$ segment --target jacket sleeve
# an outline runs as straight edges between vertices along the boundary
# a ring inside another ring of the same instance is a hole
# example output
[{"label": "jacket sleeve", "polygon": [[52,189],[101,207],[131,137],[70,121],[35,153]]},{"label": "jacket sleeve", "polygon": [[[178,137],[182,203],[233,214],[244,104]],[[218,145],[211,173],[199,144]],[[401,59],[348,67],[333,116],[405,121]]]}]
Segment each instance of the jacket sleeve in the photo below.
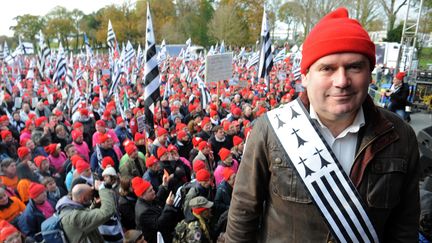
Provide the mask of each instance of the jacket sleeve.
[{"label": "jacket sleeve", "polygon": [[225,236],[226,242],[257,242],[257,233],[259,226],[259,220],[262,215],[264,203],[268,194],[269,180],[268,157],[268,147],[267,143],[268,131],[267,119],[265,116],[257,121],[250,135],[246,140],[243,159],[237,174],[229,211],[227,228]]},{"label": "jacket sleeve", "polygon": [[418,146],[415,133],[410,127],[404,135],[402,132],[400,136],[405,136],[408,138],[407,149],[407,173],[405,177],[404,185],[400,191],[400,202],[393,210],[387,222],[386,228],[387,230],[385,237],[385,242],[414,242],[418,241],[418,231],[420,210],[419,193],[419,177],[420,171]]},{"label": "jacket sleeve", "polygon": [[99,195],[101,199],[101,207],[87,211],[89,210],[76,210],[75,212],[65,216],[63,220],[65,220],[69,225],[73,225],[77,228],[79,228],[88,233],[94,230],[99,226],[106,222],[116,212],[116,207],[113,194],[110,189],[99,189]]}]

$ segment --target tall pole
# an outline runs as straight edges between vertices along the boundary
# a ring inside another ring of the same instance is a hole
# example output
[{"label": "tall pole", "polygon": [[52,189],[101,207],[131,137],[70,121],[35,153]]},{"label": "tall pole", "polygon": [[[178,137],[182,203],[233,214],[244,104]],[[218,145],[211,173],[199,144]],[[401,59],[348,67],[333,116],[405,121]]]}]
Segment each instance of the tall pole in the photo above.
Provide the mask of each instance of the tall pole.
[{"label": "tall pole", "polygon": [[409,14],[411,0],[408,0],[406,13],[405,16],[405,21],[404,19],[402,34],[400,43],[400,47],[396,64],[395,72],[398,72],[400,67],[400,63],[402,58],[403,47],[405,43],[405,41],[406,27]]}]

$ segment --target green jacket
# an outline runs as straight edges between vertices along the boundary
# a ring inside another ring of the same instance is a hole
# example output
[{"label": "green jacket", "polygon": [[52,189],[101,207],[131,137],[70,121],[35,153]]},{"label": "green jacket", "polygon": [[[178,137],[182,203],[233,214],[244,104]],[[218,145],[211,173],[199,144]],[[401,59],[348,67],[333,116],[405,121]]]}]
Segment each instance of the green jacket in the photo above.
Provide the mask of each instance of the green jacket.
[{"label": "green jacket", "polygon": [[86,242],[103,242],[103,239],[97,228],[111,218],[114,214],[116,209],[112,190],[108,189],[99,189],[99,195],[101,199],[101,207],[92,209],[85,207],[78,203],[73,201],[67,196],[63,197],[58,203],[56,208],[62,218],[62,223],[63,229],[67,238],[70,243]]},{"label": "green jacket", "polygon": [[[135,176],[142,177],[144,174],[146,170],[145,159],[145,155],[144,158],[140,156],[140,151],[138,154],[138,158],[139,164],[142,170],[142,174],[140,174],[139,170],[136,165],[134,160],[130,159],[129,156],[128,156],[126,161],[122,164],[120,166],[120,173],[122,177],[126,176],[135,177]],[[128,155],[126,154],[122,157],[121,161],[123,161],[123,158]]]}]

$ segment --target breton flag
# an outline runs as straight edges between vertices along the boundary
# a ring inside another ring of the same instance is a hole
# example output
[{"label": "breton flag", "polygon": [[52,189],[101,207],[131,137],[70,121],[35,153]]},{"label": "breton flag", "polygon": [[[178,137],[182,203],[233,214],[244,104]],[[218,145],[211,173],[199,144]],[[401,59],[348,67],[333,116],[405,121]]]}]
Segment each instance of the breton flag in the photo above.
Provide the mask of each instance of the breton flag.
[{"label": "breton flag", "polygon": [[258,58],[260,57],[259,52],[254,52],[256,53],[253,53],[251,57],[249,59],[246,65],[246,68],[249,69],[251,69],[249,68],[255,65],[259,62],[260,59]]},{"label": "breton flag", "polygon": [[206,109],[207,105],[211,103],[211,96],[209,91],[204,82],[197,73],[195,77],[196,80],[198,84],[198,86],[200,93],[200,100],[202,109]]},{"label": "breton flag", "polygon": [[108,25],[107,40],[107,44],[109,47],[109,48],[111,55],[117,50],[117,43],[116,36],[114,31],[110,20],[109,19]]},{"label": "breton flag", "polygon": [[56,63],[55,68],[55,72],[53,78],[54,84],[55,82],[58,87],[61,87],[61,79],[66,73],[66,60],[63,48],[61,42],[58,51]]},{"label": "breton flag", "polygon": [[271,47],[270,30],[266,13],[265,9],[264,8],[263,15],[261,33],[262,44],[260,52],[259,69],[258,76],[259,78],[263,78],[266,80],[267,88],[268,90],[270,81],[270,77],[269,75],[273,66],[273,60]]},{"label": "breton flag", "polygon": [[158,59],[158,65],[159,65],[164,61],[166,60],[167,56],[167,52],[165,40],[162,40],[161,47],[160,45],[160,50],[158,54],[157,61]]},{"label": "breton flag", "polygon": [[74,84],[73,83],[74,78],[73,75],[73,57],[71,54],[70,58],[67,68],[66,79],[66,83],[69,87],[69,91],[70,90],[72,89]]},{"label": "breton flag", "polygon": [[131,43],[129,42],[131,41],[128,41],[125,49],[125,55],[123,61],[124,59],[124,63],[128,63],[129,62],[134,58],[136,54],[134,49]]},{"label": "breton flag", "polygon": [[9,56],[9,49],[6,41],[4,42],[3,53],[3,58],[7,58],[5,57]]},{"label": "breton flag", "polygon": [[49,58],[50,58],[51,52],[50,48],[46,45],[42,31],[40,31],[39,34],[39,49],[38,62],[37,67],[38,65],[39,73],[41,78],[44,78],[44,73],[46,69],[46,63]]},{"label": "breton flag", "polygon": [[275,57],[273,61],[275,63],[282,61],[286,58],[286,48],[283,48],[282,50],[278,52],[278,53]]},{"label": "breton flag", "polygon": [[[145,56],[144,79],[144,89],[145,111],[146,118],[149,126],[153,131],[154,125],[153,119],[154,115],[154,108],[156,104],[160,99],[160,78],[158,66],[156,58],[156,47],[154,35],[150,10],[149,4],[147,1],[147,11],[146,34]],[[150,130],[150,134],[154,133]]]},{"label": "breton flag", "polygon": [[318,129],[319,124],[311,118],[300,100],[297,99],[289,103],[266,113],[267,117],[281,145],[283,151],[289,158],[289,162],[292,168],[296,170],[298,178],[302,180],[303,184],[308,192],[310,197],[319,211],[337,242],[362,242],[375,243],[379,242],[378,236],[370,219],[365,205],[355,186],[352,182]]},{"label": "breton flag", "polygon": [[300,65],[302,57],[301,51],[300,50],[298,51],[292,55],[293,59],[292,57],[293,63],[291,72],[293,76],[293,81],[296,81],[301,79],[301,74],[300,69],[301,71]]},{"label": "breton flag", "polygon": [[108,94],[107,99],[108,99],[113,95],[117,88],[121,78],[122,74],[124,74],[124,68],[122,60],[116,60],[114,66],[114,75]]},{"label": "breton flag", "polygon": [[86,62],[87,64],[90,60],[90,63],[92,63],[93,56],[93,52],[89,42],[89,40],[85,32],[84,34],[84,42],[86,50]]},{"label": "breton flag", "polygon": [[20,55],[27,55],[34,54],[34,48],[32,43],[28,42],[22,42],[21,37],[19,37],[19,44],[16,50],[16,51],[18,50]]},{"label": "breton flag", "polygon": [[171,95],[172,91],[171,93],[171,87],[170,80],[169,78],[166,84],[165,83],[165,88],[163,98],[163,100],[168,100]]}]

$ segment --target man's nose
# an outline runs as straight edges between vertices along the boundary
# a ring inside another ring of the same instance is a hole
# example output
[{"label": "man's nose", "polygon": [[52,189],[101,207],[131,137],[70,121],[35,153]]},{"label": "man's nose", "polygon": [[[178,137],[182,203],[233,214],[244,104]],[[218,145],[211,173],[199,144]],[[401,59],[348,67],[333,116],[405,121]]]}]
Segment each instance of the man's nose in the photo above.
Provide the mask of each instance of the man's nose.
[{"label": "man's nose", "polygon": [[341,67],[342,68],[338,68],[338,70],[334,73],[333,78],[333,85],[339,88],[345,88],[349,86],[350,86],[351,82],[350,78],[347,73],[347,71],[345,68]]}]

